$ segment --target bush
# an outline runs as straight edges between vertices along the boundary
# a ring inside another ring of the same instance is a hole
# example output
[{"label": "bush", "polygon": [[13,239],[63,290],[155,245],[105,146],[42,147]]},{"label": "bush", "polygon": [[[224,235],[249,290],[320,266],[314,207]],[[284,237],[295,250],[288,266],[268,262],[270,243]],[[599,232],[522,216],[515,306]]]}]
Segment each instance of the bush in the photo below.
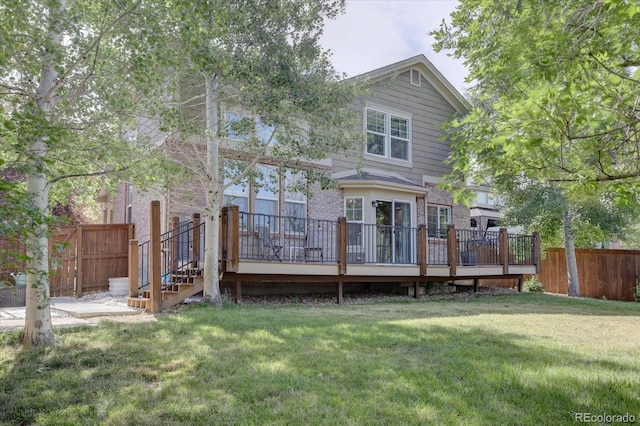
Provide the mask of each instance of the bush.
[{"label": "bush", "polygon": [[633,295],[633,297],[636,302],[640,302],[640,279],[635,286],[635,291]]},{"label": "bush", "polygon": [[544,283],[540,282],[537,276],[532,276],[526,280],[523,284],[524,289],[525,289],[530,292],[543,292],[544,290]]}]

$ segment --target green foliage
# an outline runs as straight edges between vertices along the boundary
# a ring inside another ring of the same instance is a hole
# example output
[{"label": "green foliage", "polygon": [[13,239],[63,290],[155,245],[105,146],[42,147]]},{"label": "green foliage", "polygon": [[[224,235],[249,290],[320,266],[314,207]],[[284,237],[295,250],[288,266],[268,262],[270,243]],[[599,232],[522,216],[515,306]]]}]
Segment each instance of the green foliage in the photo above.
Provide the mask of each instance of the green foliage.
[{"label": "green foliage", "polygon": [[640,302],[640,279],[636,285],[635,290],[635,291],[633,295],[634,299],[636,302]]},{"label": "green foliage", "polygon": [[535,275],[534,275],[524,281],[523,286],[524,289],[529,292],[543,292],[544,290],[544,283],[540,282],[537,276]]},{"label": "green foliage", "polygon": [[[637,5],[631,2],[605,1],[601,2],[520,0],[462,0],[452,16],[452,26],[443,25],[433,33],[437,50],[452,49],[454,56],[464,58],[469,71],[469,82],[476,82],[469,94],[474,106],[468,115],[454,119],[445,129],[453,142],[452,164],[453,172],[447,179],[452,189],[462,176],[477,182],[488,182],[507,197],[512,208],[511,218],[546,233],[548,241],[562,241],[558,236],[561,208],[570,209],[575,220],[571,225],[578,245],[584,246],[621,236],[637,206],[640,171],[640,123],[637,119],[637,94],[640,87],[640,60],[635,42],[640,36],[640,17]],[[533,196],[529,199],[526,192],[533,188]]]},{"label": "green foliage", "polygon": [[633,120],[639,85],[640,69],[633,66],[640,64],[634,42],[640,34],[636,5],[625,2],[541,1],[537,0],[507,1],[463,0],[452,15],[452,27],[443,26],[434,33],[437,49],[453,49],[456,57],[464,57],[470,74],[468,80],[478,82],[471,91],[476,105],[469,115],[453,122],[450,128],[456,136],[455,169],[479,181],[490,176],[497,184],[523,172],[530,178],[560,184],[564,190],[575,194],[588,193],[594,182],[602,183],[624,198],[629,195],[622,188],[637,184],[640,167],[637,156],[639,122]]}]

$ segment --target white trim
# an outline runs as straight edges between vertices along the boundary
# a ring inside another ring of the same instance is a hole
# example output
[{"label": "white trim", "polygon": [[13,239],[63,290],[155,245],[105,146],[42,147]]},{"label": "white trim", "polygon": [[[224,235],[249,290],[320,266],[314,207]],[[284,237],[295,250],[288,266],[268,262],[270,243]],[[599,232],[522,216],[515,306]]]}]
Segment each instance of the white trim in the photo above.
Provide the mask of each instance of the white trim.
[{"label": "white trim", "polygon": [[[410,84],[415,85],[413,86],[421,87],[421,74],[419,70],[412,68],[410,71]],[[417,76],[417,79],[413,77],[415,76],[413,75]]]},{"label": "white trim", "polygon": [[470,104],[460,93],[422,53],[415,56],[350,78],[345,81],[355,80],[356,81],[363,80],[372,83],[387,78],[391,76],[400,74],[411,68],[417,68],[421,69],[422,76],[448,101],[457,112],[464,113],[468,112],[471,108]]},{"label": "white trim", "polygon": [[[412,125],[413,117],[412,113],[398,110],[377,104],[366,102],[363,109],[363,128],[365,135],[364,151],[363,153],[364,157],[371,160],[394,164],[407,167],[412,167],[412,148],[413,144],[412,135]],[[385,115],[385,129],[384,133],[376,132],[368,130],[368,110],[376,111]],[[379,135],[384,137],[384,155],[381,155],[368,152],[368,146],[366,138],[369,133]],[[407,125],[407,138],[397,137],[392,137],[391,132],[391,117],[406,121]],[[397,158],[391,156],[392,146],[392,139],[396,139],[407,143],[407,159]]]}]

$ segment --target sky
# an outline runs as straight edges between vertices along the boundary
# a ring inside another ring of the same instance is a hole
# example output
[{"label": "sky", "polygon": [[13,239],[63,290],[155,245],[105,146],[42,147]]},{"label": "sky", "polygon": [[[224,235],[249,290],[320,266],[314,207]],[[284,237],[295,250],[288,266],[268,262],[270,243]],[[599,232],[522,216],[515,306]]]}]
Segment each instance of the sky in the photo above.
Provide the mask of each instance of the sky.
[{"label": "sky", "polygon": [[449,81],[455,88],[464,93],[466,70],[461,61],[448,56],[445,52],[435,53],[431,46],[434,40],[428,33],[438,27],[443,19],[449,20],[448,15],[456,8],[457,0],[347,0],[346,13],[326,22],[321,44],[331,51],[333,64],[338,72],[345,73],[350,77],[406,59],[419,54],[424,54]]}]

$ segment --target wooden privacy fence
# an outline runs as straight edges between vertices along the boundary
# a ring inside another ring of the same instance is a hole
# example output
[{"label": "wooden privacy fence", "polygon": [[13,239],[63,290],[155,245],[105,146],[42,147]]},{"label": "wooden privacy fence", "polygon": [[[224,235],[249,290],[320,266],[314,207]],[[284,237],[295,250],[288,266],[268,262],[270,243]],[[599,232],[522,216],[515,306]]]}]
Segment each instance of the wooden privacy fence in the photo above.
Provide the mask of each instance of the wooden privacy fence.
[{"label": "wooden privacy fence", "polygon": [[[611,300],[633,301],[633,295],[637,281],[640,276],[640,250],[615,250],[601,249],[591,250],[581,249],[576,251],[581,296],[599,298],[604,297]],[[544,285],[544,290],[552,293],[567,294],[567,272],[565,252],[563,248],[547,249],[546,258],[541,261],[541,270],[537,277]]]},{"label": "wooden privacy fence", "polygon": [[71,227],[61,227],[50,239],[50,288],[51,296],[73,296],[80,297],[85,293],[107,291],[109,287],[108,279],[114,277],[128,277],[128,250],[129,240],[134,238],[134,226],[129,224],[110,224],[108,225],[82,225]]}]

